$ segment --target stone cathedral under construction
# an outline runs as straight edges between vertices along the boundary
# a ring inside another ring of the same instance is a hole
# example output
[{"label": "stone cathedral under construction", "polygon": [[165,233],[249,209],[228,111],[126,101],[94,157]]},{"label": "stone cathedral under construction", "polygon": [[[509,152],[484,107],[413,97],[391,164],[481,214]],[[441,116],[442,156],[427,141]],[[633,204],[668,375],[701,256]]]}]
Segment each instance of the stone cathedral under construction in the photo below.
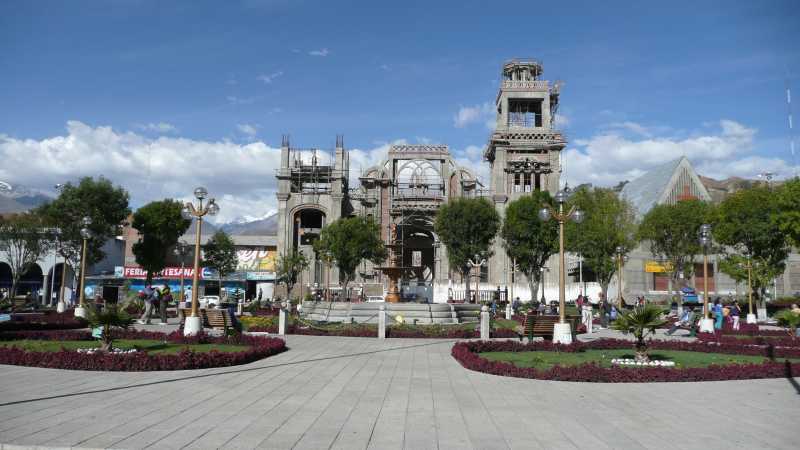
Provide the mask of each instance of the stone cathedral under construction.
[{"label": "stone cathedral under construction", "polygon": [[[388,243],[390,230],[395,224],[402,263],[407,268],[400,279],[403,296],[440,302],[452,298],[463,298],[463,281],[459,272],[449,267],[446,251],[433,229],[434,217],[439,206],[456,197],[485,197],[493,203],[502,217],[508,203],[535,190],[547,190],[554,194],[559,189],[560,153],[566,144],[564,136],[554,128],[554,120],[559,101],[559,86],[542,79],[543,65],[533,60],[512,60],[502,65],[502,80],[495,101],[496,125],[483,154],[491,167],[489,184],[483,184],[469,168],[458,166],[447,145],[392,145],[383,163],[364,170],[358,178],[358,185],[351,186],[348,155],[342,136],[337,136],[334,150],[294,148],[286,135],[282,140],[281,166],[278,172],[278,224],[277,249],[284,254],[298,249],[312,262],[303,276],[303,283],[322,287],[329,280],[334,289],[340,283],[336,267],[329,268],[315,257],[312,244],[326,224],[343,217],[358,215],[371,217],[380,223],[384,241]],[[486,291],[509,286],[512,275],[509,261],[498,238],[490,261],[480,274],[481,288]],[[363,262],[352,287],[368,296],[383,296],[387,287],[387,278],[369,262]],[[516,287],[526,290],[527,282],[517,274]]]}]

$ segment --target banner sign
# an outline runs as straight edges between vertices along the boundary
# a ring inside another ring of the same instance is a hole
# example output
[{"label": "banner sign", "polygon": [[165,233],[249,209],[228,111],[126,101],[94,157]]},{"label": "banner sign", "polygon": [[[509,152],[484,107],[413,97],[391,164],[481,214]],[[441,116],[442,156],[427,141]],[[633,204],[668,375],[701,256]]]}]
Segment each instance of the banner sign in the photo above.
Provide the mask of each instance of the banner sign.
[{"label": "banner sign", "polygon": [[247,249],[245,250],[237,250],[237,256],[238,262],[236,270],[242,272],[274,272],[275,270],[276,251],[272,250],[259,250]]},{"label": "banner sign", "polygon": [[263,281],[274,280],[276,277],[275,272],[265,271],[252,271],[250,272],[246,272],[246,279],[254,281]]},{"label": "banner sign", "polygon": [[645,262],[645,272],[650,273],[663,273],[672,271],[672,264],[669,262],[662,262],[654,261],[650,260]]},{"label": "banner sign", "polygon": [[[153,275],[153,279],[180,279],[182,273],[183,277],[191,279],[194,272],[193,267],[167,267],[159,273]],[[140,267],[125,266],[123,267],[117,266],[115,269],[115,275],[122,278],[145,279],[147,274],[146,270]],[[215,271],[209,268],[203,268],[200,273],[200,278],[204,278],[215,277]]]}]

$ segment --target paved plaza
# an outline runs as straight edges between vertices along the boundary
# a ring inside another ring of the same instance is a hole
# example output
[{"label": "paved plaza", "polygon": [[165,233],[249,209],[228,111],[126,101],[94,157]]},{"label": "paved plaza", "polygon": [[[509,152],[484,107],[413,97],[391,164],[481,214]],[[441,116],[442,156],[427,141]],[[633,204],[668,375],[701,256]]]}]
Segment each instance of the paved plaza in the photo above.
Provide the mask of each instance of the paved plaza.
[{"label": "paved plaza", "polygon": [[492,376],[463,369],[449,354],[454,341],[442,340],[346,338],[287,336],[290,351],[246,366],[181,372],[106,373],[0,366],[0,440],[2,448],[57,447],[98,448],[153,448],[400,449],[444,449],[671,448],[726,449],[797,448],[800,417],[800,387],[795,379],[781,379],[693,383],[603,384],[540,381]]}]

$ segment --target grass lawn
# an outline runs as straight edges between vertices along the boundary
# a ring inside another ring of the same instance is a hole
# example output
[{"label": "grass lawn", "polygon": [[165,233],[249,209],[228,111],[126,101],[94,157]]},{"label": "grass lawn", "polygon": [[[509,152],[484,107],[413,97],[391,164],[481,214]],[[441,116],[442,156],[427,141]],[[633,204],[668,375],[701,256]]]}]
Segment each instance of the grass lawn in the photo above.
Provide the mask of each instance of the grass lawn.
[{"label": "grass lawn", "polygon": [[[165,343],[155,340],[115,340],[113,346],[117,348],[128,349],[135,348],[146,351],[150,354],[174,354],[186,348],[199,353],[208,352],[214,350],[222,352],[237,352],[249,350],[250,346],[239,345],[217,344],[204,344],[188,345],[169,343]],[[15,341],[4,341],[0,342],[0,346],[17,346],[29,351],[50,352],[58,351],[62,348],[73,350],[80,348],[85,348],[100,347],[99,341],[54,341],[32,340],[17,340]]]},{"label": "grass lawn", "polygon": [[[537,351],[521,352],[490,352],[480,353],[481,357],[491,361],[498,361],[509,362],[519,367],[533,367],[539,369],[547,369],[556,364],[568,366],[592,362],[598,363],[603,367],[611,367],[611,360],[615,358],[634,358],[634,352],[630,349],[614,349],[612,350],[587,350],[583,352],[573,353]],[[721,365],[733,363],[762,363],[767,359],[760,356],[736,355],[668,350],[654,350],[650,352],[651,359],[675,361],[677,368],[704,367],[713,364]]]}]

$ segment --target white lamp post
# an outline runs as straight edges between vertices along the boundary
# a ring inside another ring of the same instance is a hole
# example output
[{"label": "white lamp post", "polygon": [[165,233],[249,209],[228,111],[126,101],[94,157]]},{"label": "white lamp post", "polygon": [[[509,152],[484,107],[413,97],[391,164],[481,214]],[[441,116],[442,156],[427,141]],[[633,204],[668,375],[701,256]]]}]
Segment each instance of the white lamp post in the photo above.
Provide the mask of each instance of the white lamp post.
[{"label": "white lamp post", "polygon": [[710,316],[709,306],[708,269],[708,249],[712,242],[711,233],[711,226],[708,224],[704,224],[700,226],[699,242],[703,250],[703,264],[704,286],[703,313],[703,318],[701,321],[700,332],[705,332],[714,333],[714,321]]},{"label": "white lamp post", "polygon": [[565,264],[564,225],[566,221],[570,219],[576,223],[582,223],[585,214],[574,206],[565,212],[564,207],[569,195],[567,189],[562,189],[555,195],[555,200],[558,205],[558,210],[556,211],[547,204],[539,211],[539,218],[543,221],[554,219],[558,222],[559,226],[559,323],[554,324],[553,343],[568,344],[572,343],[572,336],[570,324],[566,322],[565,314],[566,310],[565,275]]},{"label": "white lamp post", "polygon": [[216,215],[219,211],[219,207],[212,198],[204,206],[203,201],[208,195],[208,191],[203,187],[199,187],[194,190],[194,194],[198,201],[197,207],[191,202],[187,202],[183,210],[184,217],[189,218],[193,217],[197,218],[193,275],[192,284],[192,300],[190,316],[185,318],[184,329],[184,335],[187,336],[195,335],[203,330],[201,318],[198,313],[198,291],[200,263],[200,249],[202,225],[202,218],[206,215]]},{"label": "white lamp post", "polygon": [[87,314],[86,308],[84,307],[85,291],[85,276],[88,268],[87,259],[87,243],[91,236],[91,231],[87,228],[93,223],[90,217],[87,216],[83,218],[82,222],[84,226],[80,231],[81,237],[83,238],[82,247],[82,253],[80,263],[80,269],[81,273],[79,286],[80,290],[79,297],[79,303],[74,312],[74,316],[77,317],[86,318]]}]

